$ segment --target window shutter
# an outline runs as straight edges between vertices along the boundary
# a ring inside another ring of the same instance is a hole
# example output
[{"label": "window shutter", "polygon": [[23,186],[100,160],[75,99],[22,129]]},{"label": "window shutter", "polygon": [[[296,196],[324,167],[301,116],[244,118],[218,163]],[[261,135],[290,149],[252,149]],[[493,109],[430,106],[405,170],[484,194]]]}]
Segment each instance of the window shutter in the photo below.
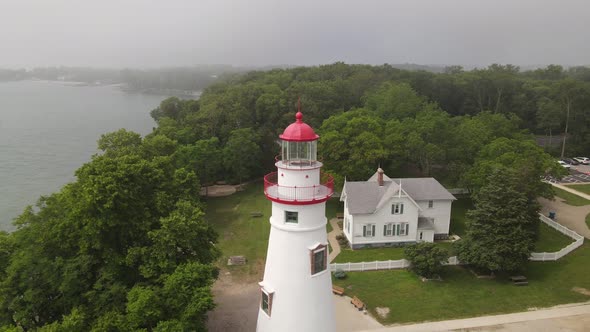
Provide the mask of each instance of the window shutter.
[{"label": "window shutter", "polygon": [[399,237],[400,231],[400,224],[396,224],[395,227],[395,235],[398,235]]},{"label": "window shutter", "polygon": [[394,203],[391,207],[391,214],[395,214],[395,205]]},{"label": "window shutter", "polygon": [[375,236],[376,226],[374,225],[372,225],[372,236]]},{"label": "window shutter", "polygon": [[368,226],[364,225],[363,226],[363,237],[366,237],[366,227]]},{"label": "window shutter", "polygon": [[409,233],[409,225],[407,222],[405,225],[405,234],[408,235]]},{"label": "window shutter", "polygon": [[404,204],[402,203],[400,203],[400,214],[403,214],[404,208]]},{"label": "window shutter", "polygon": [[387,228],[387,224],[385,224],[383,230],[383,236],[386,236]]}]

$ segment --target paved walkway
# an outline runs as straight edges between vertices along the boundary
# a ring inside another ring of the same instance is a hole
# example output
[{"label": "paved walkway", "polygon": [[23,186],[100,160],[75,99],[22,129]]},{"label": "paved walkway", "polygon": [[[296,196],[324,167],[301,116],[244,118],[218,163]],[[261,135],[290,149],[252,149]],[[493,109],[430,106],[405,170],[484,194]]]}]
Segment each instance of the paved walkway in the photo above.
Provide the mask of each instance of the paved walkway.
[{"label": "paved walkway", "polygon": [[[550,211],[556,211],[556,221],[573,230],[587,239],[590,239],[590,230],[585,223],[585,219],[588,214],[590,214],[590,205],[582,206],[572,206],[565,203],[563,199],[556,196],[554,200],[550,200],[542,198],[538,198],[542,207],[541,212],[542,214],[547,216]],[[590,200],[590,195],[584,194],[562,185],[556,184],[552,184],[554,186]]]},{"label": "paved walkway", "polygon": [[[559,306],[546,309],[509,314],[477,317],[473,318],[405,325],[394,326],[377,329],[371,329],[363,330],[366,332],[391,332],[404,331],[408,332],[417,331],[448,331],[459,330],[463,331],[467,330],[480,331],[536,331],[588,331],[590,319],[590,303],[572,304]],[[545,324],[539,325],[539,320],[545,320]],[[548,326],[553,326],[554,328],[547,329]]]},{"label": "paved walkway", "polygon": [[590,195],[587,194],[573,189],[569,186],[561,185],[562,184],[551,183],[552,185],[556,187],[564,190],[577,195],[586,199],[590,200]]},{"label": "paved walkway", "polygon": [[329,257],[329,262],[332,262],[339,253],[340,253],[341,249],[339,244],[336,238],[336,236],[342,233],[342,231],[339,227],[338,222],[338,218],[333,218],[328,222],[330,223],[332,227],[332,231],[328,234],[328,240],[332,248],[332,252],[330,252]]}]

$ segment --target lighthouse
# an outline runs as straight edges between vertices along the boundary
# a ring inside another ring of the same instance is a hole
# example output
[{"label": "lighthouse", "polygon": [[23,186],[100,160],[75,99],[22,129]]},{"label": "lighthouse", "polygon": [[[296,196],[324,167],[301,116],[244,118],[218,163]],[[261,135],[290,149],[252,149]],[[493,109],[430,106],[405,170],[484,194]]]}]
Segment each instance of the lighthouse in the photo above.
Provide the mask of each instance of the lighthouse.
[{"label": "lighthouse", "polygon": [[264,276],[260,286],[260,304],[257,323],[257,332],[287,332],[291,331],[328,332],[335,330],[334,312],[331,277],[328,262],[328,246],[326,229],[325,202],[332,196],[334,184],[332,177],[321,172],[322,163],[317,160],[317,142],[319,137],[310,126],[303,122],[303,116],[299,109],[295,122],[288,126],[279,137],[281,142],[281,153],[276,162],[277,171],[266,175],[264,179],[264,192],[267,198],[272,201],[271,225]]}]

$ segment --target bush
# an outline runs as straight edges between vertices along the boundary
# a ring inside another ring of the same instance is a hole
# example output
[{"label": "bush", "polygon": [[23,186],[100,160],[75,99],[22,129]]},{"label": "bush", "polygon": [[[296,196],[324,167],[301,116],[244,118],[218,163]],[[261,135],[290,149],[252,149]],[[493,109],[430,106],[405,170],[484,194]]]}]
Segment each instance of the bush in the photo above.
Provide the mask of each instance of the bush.
[{"label": "bush", "polygon": [[346,272],[341,269],[337,269],[333,274],[336,279],[345,279],[347,276]]},{"label": "bush", "polygon": [[349,248],[349,242],[345,235],[341,233],[342,234],[337,235],[336,238],[341,248]]},{"label": "bush", "polygon": [[410,269],[417,274],[426,278],[430,278],[438,274],[441,270],[442,266],[442,262],[448,260],[448,251],[435,245],[434,243],[423,242],[421,243],[413,244],[406,247],[404,251],[405,256],[411,263]]}]

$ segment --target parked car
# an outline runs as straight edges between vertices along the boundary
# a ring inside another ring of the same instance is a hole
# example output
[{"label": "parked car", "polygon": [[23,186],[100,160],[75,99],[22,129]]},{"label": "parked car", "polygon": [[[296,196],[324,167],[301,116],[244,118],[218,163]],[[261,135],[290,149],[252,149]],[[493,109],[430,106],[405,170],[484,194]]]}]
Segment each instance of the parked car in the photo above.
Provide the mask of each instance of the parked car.
[{"label": "parked car", "polygon": [[559,165],[560,165],[565,168],[568,169],[572,168],[571,167],[569,164],[564,161],[560,160],[558,161]]},{"label": "parked car", "polygon": [[564,158],[561,160],[570,165],[579,165],[579,162],[573,159],[569,158]]},{"label": "parked car", "polygon": [[582,164],[587,165],[589,165],[590,163],[590,158],[584,157],[574,157],[573,159],[577,161]]}]

